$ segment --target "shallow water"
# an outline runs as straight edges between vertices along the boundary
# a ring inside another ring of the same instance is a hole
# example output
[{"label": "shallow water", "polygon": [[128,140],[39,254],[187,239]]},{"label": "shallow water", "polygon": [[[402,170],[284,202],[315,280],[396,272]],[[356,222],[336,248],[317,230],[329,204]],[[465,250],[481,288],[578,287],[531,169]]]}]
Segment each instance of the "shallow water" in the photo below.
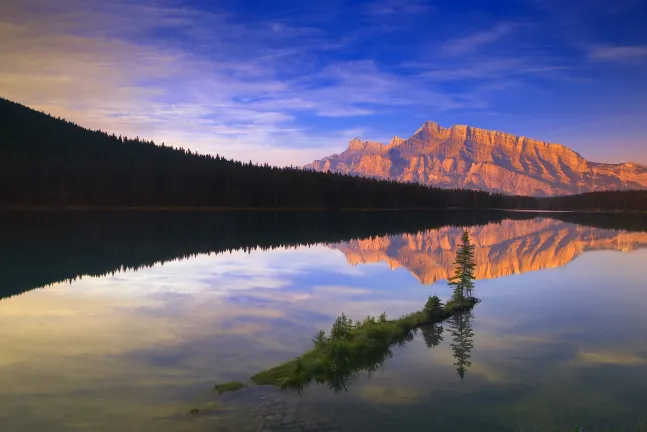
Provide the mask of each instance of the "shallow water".
[{"label": "shallow water", "polygon": [[[446,282],[462,228],[446,227],[414,233],[307,246],[196,255],[152,266],[54,284],[0,300],[0,423],[3,431],[58,431],[81,430],[257,431],[264,416],[290,413],[292,430],[431,430],[458,431],[571,430],[577,425],[620,428],[647,419],[647,273],[647,232],[628,232],[586,227],[543,217],[524,220],[508,220],[467,228],[476,246],[477,274],[476,295],[483,300],[473,311],[471,362],[460,379],[451,345],[454,341],[447,323],[441,344],[428,348],[422,333],[403,347],[393,348],[393,355],[377,373],[355,377],[347,392],[336,393],[323,386],[310,386],[302,396],[257,387],[219,396],[210,393],[215,382],[246,380],[255,372],[293,358],[311,346],[311,339],[319,329],[327,329],[341,312],[356,320],[385,311],[391,317],[420,309],[429,295],[450,296]],[[43,271],[43,258],[33,272]],[[193,407],[201,410],[196,416],[188,413]]]}]

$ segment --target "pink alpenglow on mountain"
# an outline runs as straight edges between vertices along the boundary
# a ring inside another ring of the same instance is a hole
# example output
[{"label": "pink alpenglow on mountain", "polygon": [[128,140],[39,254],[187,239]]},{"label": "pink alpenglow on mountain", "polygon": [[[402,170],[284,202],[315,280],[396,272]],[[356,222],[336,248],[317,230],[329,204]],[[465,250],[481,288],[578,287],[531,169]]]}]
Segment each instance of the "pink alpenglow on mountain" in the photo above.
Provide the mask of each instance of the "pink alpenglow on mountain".
[{"label": "pink alpenglow on mountain", "polygon": [[389,144],[353,139],[345,151],[313,162],[303,168],[319,171],[329,171],[419,183],[446,188],[466,188],[520,195],[543,196],[563,195],[595,191],[621,189],[647,189],[647,167],[633,163],[611,164],[590,162],[566,146],[544,142],[500,132],[459,125],[445,128],[434,122],[427,122],[411,137],[407,139],[394,137]]}]

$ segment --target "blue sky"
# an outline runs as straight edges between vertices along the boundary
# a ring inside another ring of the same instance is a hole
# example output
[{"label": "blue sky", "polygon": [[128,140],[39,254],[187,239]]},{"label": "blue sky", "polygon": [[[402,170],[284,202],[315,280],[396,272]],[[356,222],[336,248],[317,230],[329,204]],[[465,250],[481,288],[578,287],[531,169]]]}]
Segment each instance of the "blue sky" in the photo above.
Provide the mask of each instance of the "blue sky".
[{"label": "blue sky", "polygon": [[633,161],[647,164],[647,33],[644,29],[647,1],[630,0],[392,1],[359,2],[332,0],[321,2],[288,1],[122,0],[4,0],[0,6],[0,95],[75,121],[83,125],[129,135],[137,135],[214,154],[281,165],[304,163],[344,149],[352,137],[387,141],[394,135],[409,137],[426,119],[445,125],[466,124],[566,144],[590,160],[612,162]]}]

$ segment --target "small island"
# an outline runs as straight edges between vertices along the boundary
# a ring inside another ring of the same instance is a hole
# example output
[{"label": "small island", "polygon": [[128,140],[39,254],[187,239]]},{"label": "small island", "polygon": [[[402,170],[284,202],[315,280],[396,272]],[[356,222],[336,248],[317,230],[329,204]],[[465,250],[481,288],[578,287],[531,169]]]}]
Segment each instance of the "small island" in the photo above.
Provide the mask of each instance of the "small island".
[{"label": "small island", "polygon": [[[269,385],[278,387],[284,390],[294,390],[300,393],[310,383],[326,384],[336,392],[346,390],[351,378],[361,371],[376,371],[391,354],[390,347],[396,344],[403,344],[413,339],[416,331],[442,322],[453,316],[470,311],[479,301],[473,294],[475,276],[474,247],[470,242],[468,231],[462,234],[462,243],[456,257],[456,267],[454,275],[448,280],[453,289],[453,296],[445,305],[436,294],[429,297],[423,309],[403,316],[394,320],[389,320],[384,312],[378,318],[369,316],[363,320],[355,322],[342,313],[333,324],[328,334],[322,330],[313,338],[313,346],[309,351],[294,359],[253,375],[249,380],[256,385]],[[243,383],[234,382],[215,385],[214,392],[233,391],[246,387]]]}]

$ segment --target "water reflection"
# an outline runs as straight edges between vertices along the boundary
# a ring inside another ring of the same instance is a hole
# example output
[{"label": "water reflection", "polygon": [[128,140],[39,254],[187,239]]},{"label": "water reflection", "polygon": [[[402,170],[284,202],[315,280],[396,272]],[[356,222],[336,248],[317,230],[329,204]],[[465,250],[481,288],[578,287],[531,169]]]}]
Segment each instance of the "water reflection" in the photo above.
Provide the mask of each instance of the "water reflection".
[{"label": "water reflection", "polygon": [[[635,232],[615,231],[582,226],[547,218],[537,218],[532,220],[505,220],[501,222],[467,228],[468,232],[476,247],[475,258],[478,264],[475,275],[479,279],[497,278],[509,275],[565,266],[586,251],[601,250],[615,250],[627,252],[647,246],[647,232]],[[422,284],[430,284],[452,276],[454,257],[463,228],[445,227],[417,233],[358,240],[330,245],[334,249],[343,252],[351,265],[385,262],[393,269],[403,267],[410,271]]]},{"label": "water reflection", "polygon": [[471,356],[471,352],[474,346],[473,343],[474,334],[471,323],[474,317],[472,313],[469,311],[453,316],[448,320],[448,324],[452,337],[452,342],[451,347],[455,361],[454,365],[461,380],[463,380],[467,370],[472,364],[470,360]]},{"label": "water reflection", "polygon": [[[328,328],[341,310],[354,319],[386,312],[393,317],[418,309],[429,294],[451,295],[443,280],[432,286],[421,286],[415,275],[426,275],[426,262],[443,263],[441,252],[454,247],[433,245],[451,237],[432,230],[383,238],[388,255],[408,264],[393,270],[380,259],[373,265],[350,266],[338,247],[317,246],[207,254],[225,228],[205,234],[205,243],[188,229],[189,241],[182,251],[182,234],[163,224],[169,235],[141,227],[147,234],[105,232],[83,239],[56,234],[40,232],[26,244],[11,239],[3,248],[0,290],[33,287],[34,283],[63,275],[98,274],[113,268],[117,273],[56,284],[0,301],[0,407],[0,423],[6,431],[114,430],[117,424],[144,431],[258,430],[246,411],[230,413],[227,399],[216,414],[187,415],[190,409],[215,403],[211,391],[214,382],[240,379],[298,355],[311,346],[311,337],[321,328]],[[475,311],[476,318],[455,325],[460,337],[453,335],[449,323],[423,330],[403,347],[394,346],[381,368],[368,379],[365,372],[353,378],[347,393],[313,389],[302,401],[315,412],[343,419],[343,430],[392,430],[495,431],[539,427],[549,430],[593,423],[616,427],[638,420],[644,411],[647,382],[647,327],[644,264],[647,259],[643,234],[580,226],[544,217],[532,220],[510,220],[470,229],[491,233],[481,237],[482,259],[497,261],[477,284],[482,302]],[[403,240],[413,241],[413,250],[393,248]],[[566,266],[547,271],[528,271],[549,268],[552,259]],[[155,264],[181,255],[186,252],[187,259]],[[494,278],[508,268],[514,276]],[[497,230],[504,226],[516,235],[509,236]],[[147,266],[119,271],[138,262]],[[465,380],[457,377],[459,359]],[[461,348],[455,358],[452,343]]]},{"label": "water reflection", "polygon": [[427,347],[431,349],[437,346],[445,339],[443,337],[444,327],[439,323],[425,326],[420,329],[422,336]]},{"label": "water reflection", "polygon": [[0,275],[0,299],[61,281],[71,282],[84,275],[99,276],[126,270],[135,270],[207,253],[222,253],[237,250],[267,250],[406,233],[446,226],[468,226],[501,221],[507,218],[532,218],[532,214],[518,214],[492,211],[488,212],[453,211],[427,212],[299,212],[295,213],[235,212],[210,213],[206,212],[74,212],[0,213],[0,262],[3,266]]},{"label": "water reflection", "polygon": [[[564,265],[589,249],[614,249],[627,251],[647,245],[647,215],[551,213],[538,214],[526,212],[470,211],[403,212],[307,212],[301,213],[227,212],[222,213],[88,212],[0,213],[0,264],[0,299],[63,281],[72,282],[83,276],[104,276],[127,270],[136,270],[179,259],[187,259],[201,254],[273,249],[327,243],[346,254],[350,264],[385,261],[393,268],[403,266],[425,284],[446,278],[451,264],[459,227],[471,227],[470,236],[478,241],[479,278],[491,278]],[[605,228],[622,229],[626,231],[612,231]]]}]

